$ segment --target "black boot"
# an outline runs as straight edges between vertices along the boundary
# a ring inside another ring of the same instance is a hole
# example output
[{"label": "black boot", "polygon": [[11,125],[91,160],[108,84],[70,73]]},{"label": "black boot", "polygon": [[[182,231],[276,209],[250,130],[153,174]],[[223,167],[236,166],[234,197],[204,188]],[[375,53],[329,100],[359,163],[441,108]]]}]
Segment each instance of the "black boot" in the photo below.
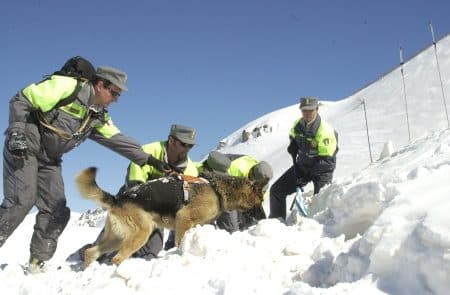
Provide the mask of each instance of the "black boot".
[{"label": "black boot", "polygon": [[164,250],[167,251],[174,247],[175,247],[175,231],[171,230],[167,239],[164,246]]}]

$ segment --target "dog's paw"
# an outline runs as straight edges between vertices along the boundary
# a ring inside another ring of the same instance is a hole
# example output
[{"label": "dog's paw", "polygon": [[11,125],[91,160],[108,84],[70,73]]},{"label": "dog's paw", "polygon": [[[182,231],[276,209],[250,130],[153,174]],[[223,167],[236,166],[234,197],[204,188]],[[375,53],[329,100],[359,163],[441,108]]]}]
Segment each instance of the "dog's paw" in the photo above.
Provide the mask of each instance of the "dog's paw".
[{"label": "dog's paw", "polygon": [[125,258],[118,254],[114,256],[111,261],[112,263],[113,264],[118,266],[119,265],[125,260]]},{"label": "dog's paw", "polygon": [[97,259],[99,255],[98,256],[98,251],[96,251],[96,247],[92,247],[87,249],[84,251],[84,264],[85,268],[87,267]]}]

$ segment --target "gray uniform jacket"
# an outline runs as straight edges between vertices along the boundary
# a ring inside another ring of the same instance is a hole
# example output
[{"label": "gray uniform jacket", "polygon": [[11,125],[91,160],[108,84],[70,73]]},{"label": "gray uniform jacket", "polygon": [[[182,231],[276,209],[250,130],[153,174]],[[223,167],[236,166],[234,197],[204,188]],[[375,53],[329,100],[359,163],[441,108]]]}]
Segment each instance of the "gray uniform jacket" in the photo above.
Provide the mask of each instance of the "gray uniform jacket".
[{"label": "gray uniform jacket", "polygon": [[[37,108],[41,102],[32,97],[27,98],[22,91],[15,95],[10,101],[9,124],[7,135],[14,131],[24,132],[26,136],[29,151],[41,160],[52,163],[55,161],[59,162],[62,156],[84,141],[89,138],[129,159],[139,165],[144,164],[148,157],[139,144],[134,140],[123,135],[113,124],[105,108],[100,106],[96,106],[92,104],[94,97],[94,89],[91,83],[84,83],[78,93],[76,98],[73,103],[42,113],[48,123],[67,134],[72,135],[71,138],[64,138],[40,124],[37,118]],[[77,117],[72,114],[81,108],[87,111],[84,117],[82,116]],[[90,112],[91,116],[85,128],[79,130],[85,118]],[[110,132],[110,130],[115,130],[115,132]]]},{"label": "gray uniform jacket", "polygon": [[[40,210],[36,215],[36,221],[30,246],[30,256],[43,261],[49,260],[55,254],[58,239],[70,218],[70,210],[66,205],[66,198],[64,192],[64,185],[61,173],[61,161],[62,155],[68,152],[89,138],[109,148],[139,165],[144,164],[147,160],[148,156],[137,142],[122,135],[112,122],[105,107],[93,105],[94,97],[94,89],[91,83],[84,83],[78,82],[73,78],[55,75],[39,83],[30,85],[17,94],[10,100],[9,125],[5,139],[7,142],[12,132],[24,133],[26,138],[29,158],[19,160],[14,158],[8,150],[4,147],[3,168],[4,199],[0,207],[0,247],[23,220],[34,205]],[[58,106],[61,101],[69,104]],[[67,98],[76,98],[72,102]]]}]

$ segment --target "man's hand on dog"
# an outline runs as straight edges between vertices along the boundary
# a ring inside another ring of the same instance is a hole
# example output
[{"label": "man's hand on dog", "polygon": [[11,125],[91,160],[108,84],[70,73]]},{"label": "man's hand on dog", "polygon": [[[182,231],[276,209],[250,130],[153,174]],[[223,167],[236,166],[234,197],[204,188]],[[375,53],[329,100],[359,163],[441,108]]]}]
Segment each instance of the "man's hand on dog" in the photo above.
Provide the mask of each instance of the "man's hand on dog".
[{"label": "man's hand on dog", "polygon": [[180,168],[176,166],[169,164],[168,165],[170,166],[171,170],[169,173],[166,173],[167,176],[171,176],[175,177],[181,174],[183,174],[183,170]]},{"label": "man's hand on dog", "polygon": [[178,174],[182,174],[184,173],[183,169],[180,168],[174,165],[169,164],[169,165],[173,172],[177,173]]},{"label": "man's hand on dog", "polygon": [[174,165],[172,165],[157,159],[150,155],[146,163],[154,167],[165,174],[166,175],[171,176],[181,174],[183,174],[183,170],[180,168]]},{"label": "man's hand on dog", "polygon": [[172,170],[169,164],[166,163],[157,159],[151,155],[150,155],[147,160],[147,164],[148,164],[154,167],[160,171],[166,174],[170,173]]}]

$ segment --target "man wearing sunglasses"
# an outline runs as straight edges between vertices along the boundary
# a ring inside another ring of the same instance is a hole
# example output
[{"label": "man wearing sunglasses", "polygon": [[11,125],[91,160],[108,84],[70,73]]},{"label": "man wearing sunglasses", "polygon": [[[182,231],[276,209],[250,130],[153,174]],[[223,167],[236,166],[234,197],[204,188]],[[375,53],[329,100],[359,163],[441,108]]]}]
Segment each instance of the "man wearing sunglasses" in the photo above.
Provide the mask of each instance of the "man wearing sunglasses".
[{"label": "man wearing sunglasses", "polygon": [[[126,91],[127,74],[112,67],[98,67],[96,72],[90,62],[80,57],[73,57],[61,69],[40,82],[31,84],[20,91],[10,100],[9,126],[5,133],[5,145],[3,153],[3,174],[4,198],[0,208],[0,248],[24,219],[34,205],[38,208],[30,249],[30,260],[29,271],[38,272],[43,270],[44,262],[52,258],[56,250],[58,238],[65,228],[70,217],[70,210],[67,206],[62,175],[62,156],[89,138],[127,158],[138,165],[150,164],[164,173],[170,173],[172,170],[169,165],[147,154],[136,141],[123,135],[113,123],[107,111],[107,107],[118,99],[122,91]],[[87,78],[79,76],[85,70],[93,74]],[[83,61],[83,70],[76,67],[78,61]],[[69,71],[63,71],[68,64]]]},{"label": "man wearing sunglasses", "polygon": [[[196,129],[179,124],[175,124],[171,126],[167,140],[149,143],[143,146],[144,151],[156,159],[168,164],[173,171],[194,177],[198,176],[198,172],[196,164],[189,158],[188,153],[195,144]],[[120,190],[118,194],[138,184],[165,176],[166,175],[151,165],[146,165],[140,166],[132,162],[128,166],[125,184]],[[133,256],[147,259],[151,259],[156,257],[163,247],[164,233],[163,229],[157,228],[150,236],[146,244],[139,249]],[[83,246],[73,257],[68,260],[77,259],[78,254],[82,258],[86,249],[92,247],[101,237],[102,231],[94,243]],[[98,258],[99,262],[109,262],[112,257],[116,254],[112,253]],[[169,234],[168,243],[171,244],[171,239],[175,237]]]}]

